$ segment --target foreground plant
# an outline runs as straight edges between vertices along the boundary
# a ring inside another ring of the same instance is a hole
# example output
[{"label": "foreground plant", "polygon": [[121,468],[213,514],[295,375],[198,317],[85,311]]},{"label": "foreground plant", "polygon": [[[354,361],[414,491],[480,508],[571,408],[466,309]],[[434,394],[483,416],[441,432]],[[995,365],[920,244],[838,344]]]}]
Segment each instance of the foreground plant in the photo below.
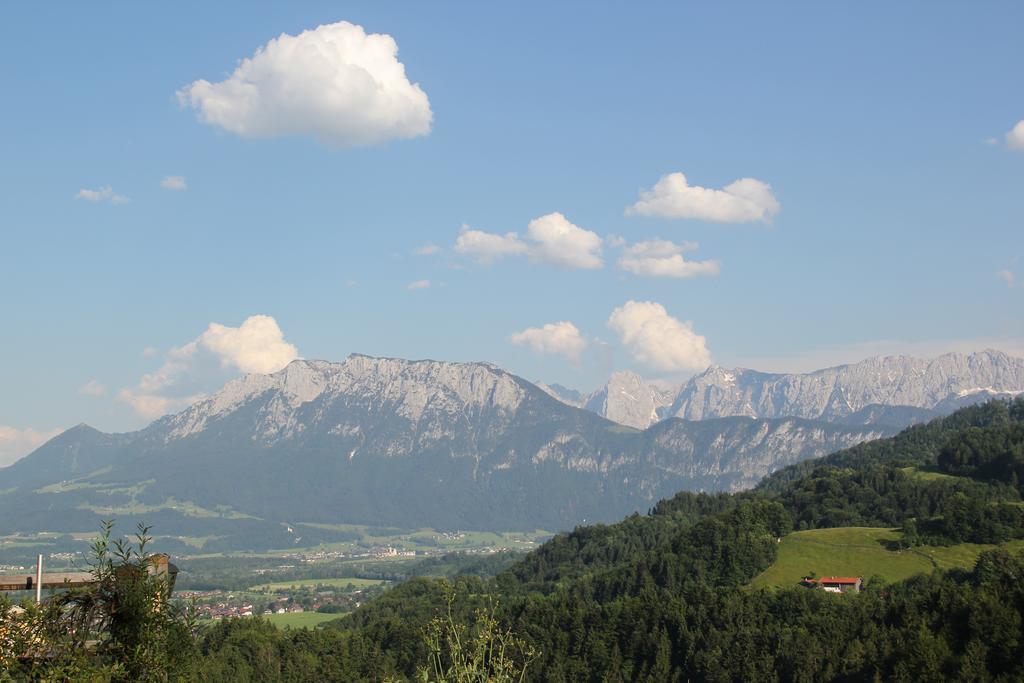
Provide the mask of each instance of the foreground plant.
[{"label": "foreground plant", "polygon": [[111,539],[114,522],[104,521],[100,535],[92,543],[90,565],[94,580],[91,585],[62,592],[39,605],[27,604],[19,608],[5,607],[0,618],[0,664],[4,664],[0,680],[103,680],[162,681],[191,678],[195,651],[193,635],[195,628],[194,610],[172,604],[169,576],[152,571],[157,556],[148,553],[149,528],[140,524],[133,539]]},{"label": "foreground plant", "polygon": [[420,681],[442,683],[511,683],[525,680],[527,668],[540,654],[508,628],[503,628],[495,616],[496,604],[492,603],[486,608],[475,610],[473,623],[468,626],[455,618],[453,614],[455,594],[450,585],[445,584],[446,609],[444,615],[433,619],[427,627],[425,637],[429,652],[429,664],[419,670]]}]

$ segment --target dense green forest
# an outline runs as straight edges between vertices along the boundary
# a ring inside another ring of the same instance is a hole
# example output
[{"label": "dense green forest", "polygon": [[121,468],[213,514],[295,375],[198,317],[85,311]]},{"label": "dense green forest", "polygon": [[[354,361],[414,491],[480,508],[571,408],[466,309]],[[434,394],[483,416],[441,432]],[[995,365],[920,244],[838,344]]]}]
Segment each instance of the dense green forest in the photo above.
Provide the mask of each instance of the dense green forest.
[{"label": "dense green forest", "polygon": [[[482,666],[493,671],[522,670],[527,680],[787,680],[1024,680],[1024,554],[1013,554],[997,544],[1024,536],[1021,482],[1024,477],[1024,399],[974,406],[884,440],[863,444],[820,460],[800,463],[770,476],[757,489],[736,495],[681,493],[616,524],[581,527],[558,536],[517,562],[478,566],[449,579],[413,578],[321,629],[283,631],[257,619],[226,621],[198,634],[190,666],[175,670],[184,679],[197,674],[209,681],[282,680],[401,680],[435,672],[459,658],[448,639],[436,637],[439,623],[448,623],[483,642],[502,642],[505,660],[482,654]],[[838,595],[797,586],[754,590],[747,585],[776,560],[780,539],[793,531],[850,526],[902,529],[901,548],[968,543],[994,544],[968,569],[934,572],[891,584],[882,576],[867,576],[863,592]]]}]

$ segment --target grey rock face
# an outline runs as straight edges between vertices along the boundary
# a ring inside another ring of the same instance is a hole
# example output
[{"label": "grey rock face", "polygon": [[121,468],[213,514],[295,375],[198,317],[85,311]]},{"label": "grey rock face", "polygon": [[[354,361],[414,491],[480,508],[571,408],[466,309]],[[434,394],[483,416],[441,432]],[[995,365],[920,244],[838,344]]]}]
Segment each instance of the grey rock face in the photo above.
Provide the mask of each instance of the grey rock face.
[{"label": "grey rock face", "polygon": [[578,391],[558,384],[546,384],[542,382],[535,382],[535,385],[544,392],[561,402],[574,407],[582,408],[587,399],[587,395],[582,394]]},{"label": "grey rock face", "polygon": [[628,371],[614,373],[603,387],[586,398],[582,407],[618,423],[640,429],[644,429],[661,419],[661,414],[672,402],[673,396],[672,392],[660,389],[654,385],[646,382],[638,374]]},{"label": "grey rock face", "polygon": [[338,408],[343,407],[360,415],[373,414],[377,420],[392,418],[405,422],[420,435],[449,433],[469,417],[488,415],[498,421],[514,413],[526,394],[525,381],[486,363],[454,363],[378,358],[354,354],[341,363],[296,360],[279,372],[268,375],[249,375],[228,383],[221,391],[178,414],[162,419],[147,430],[162,435],[167,442],[201,433],[210,425],[245,409],[250,413],[252,438],[266,446],[281,440],[298,438],[304,432],[326,431],[331,434],[348,435],[361,433],[366,426],[356,421],[330,421],[338,417]]},{"label": "grey rock face", "polygon": [[958,408],[997,397],[1011,397],[1024,391],[1024,359],[989,350],[969,354],[949,353],[927,361],[907,356],[872,357],[857,363],[800,374],[765,373],[741,368],[729,370],[715,365],[687,381],[673,398],[631,372],[615,373],[605,387],[578,400],[570,400],[564,390],[548,392],[568,404],[583,407],[616,422],[643,429],[668,416],[694,420],[731,416],[774,418],[791,416],[847,424],[879,424],[905,426],[952,412]]},{"label": "grey rock face", "polygon": [[639,429],[644,429],[666,416],[677,392],[661,388],[654,384],[646,381],[633,371],[615,372],[602,387],[586,395],[559,385],[536,384],[539,388],[566,405],[585,409],[618,423]]},{"label": "grey rock face", "polygon": [[696,420],[733,415],[756,417],[793,416],[831,421],[839,420],[871,406],[906,406],[932,410],[945,404],[962,404],[964,399],[973,396],[980,398],[1024,391],[1024,359],[1015,358],[1001,352],[989,350],[970,354],[949,353],[931,360],[923,360],[905,356],[875,357],[854,364],[835,367],[804,374],[772,374],[743,369],[728,370],[715,366],[692,378],[680,391],[669,411],[670,415]]},{"label": "grey rock face", "polygon": [[647,430],[661,451],[674,454],[672,461],[663,463],[664,467],[675,474],[715,482],[711,489],[737,491],[753,487],[765,476],[788,465],[808,459],[818,458],[865,441],[892,435],[893,428],[874,426],[847,427],[797,418],[762,419],[731,417],[692,422],[670,417]]}]

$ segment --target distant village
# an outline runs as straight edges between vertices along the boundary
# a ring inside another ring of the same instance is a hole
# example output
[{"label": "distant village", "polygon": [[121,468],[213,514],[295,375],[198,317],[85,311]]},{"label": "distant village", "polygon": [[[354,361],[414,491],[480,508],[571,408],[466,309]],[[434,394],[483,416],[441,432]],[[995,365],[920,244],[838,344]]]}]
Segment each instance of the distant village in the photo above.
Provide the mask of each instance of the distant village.
[{"label": "distant village", "polygon": [[[265,596],[254,596],[252,592],[219,590],[201,591],[177,591],[176,597],[186,600],[194,600],[198,618],[215,620],[236,617],[269,616],[275,614],[314,612],[343,613],[359,607],[366,598],[366,589],[343,590],[319,587],[315,589],[306,589],[269,593]],[[378,588],[369,592],[379,592]]]}]

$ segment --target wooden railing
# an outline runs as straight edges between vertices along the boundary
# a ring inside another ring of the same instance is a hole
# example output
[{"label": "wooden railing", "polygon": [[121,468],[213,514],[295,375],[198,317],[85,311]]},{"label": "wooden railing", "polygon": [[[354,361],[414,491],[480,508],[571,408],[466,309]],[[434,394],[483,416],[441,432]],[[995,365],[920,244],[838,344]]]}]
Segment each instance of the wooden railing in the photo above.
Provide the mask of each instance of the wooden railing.
[{"label": "wooden railing", "polygon": [[[40,554],[37,559],[36,573],[26,574],[0,575],[0,591],[36,591],[36,602],[41,601],[41,590],[46,589],[53,589],[82,587],[96,583],[95,575],[91,572],[65,572],[43,573],[43,558]],[[149,570],[150,574],[168,577],[172,589],[178,570],[175,564],[171,564],[169,555],[163,554],[158,554],[150,557]]]}]

